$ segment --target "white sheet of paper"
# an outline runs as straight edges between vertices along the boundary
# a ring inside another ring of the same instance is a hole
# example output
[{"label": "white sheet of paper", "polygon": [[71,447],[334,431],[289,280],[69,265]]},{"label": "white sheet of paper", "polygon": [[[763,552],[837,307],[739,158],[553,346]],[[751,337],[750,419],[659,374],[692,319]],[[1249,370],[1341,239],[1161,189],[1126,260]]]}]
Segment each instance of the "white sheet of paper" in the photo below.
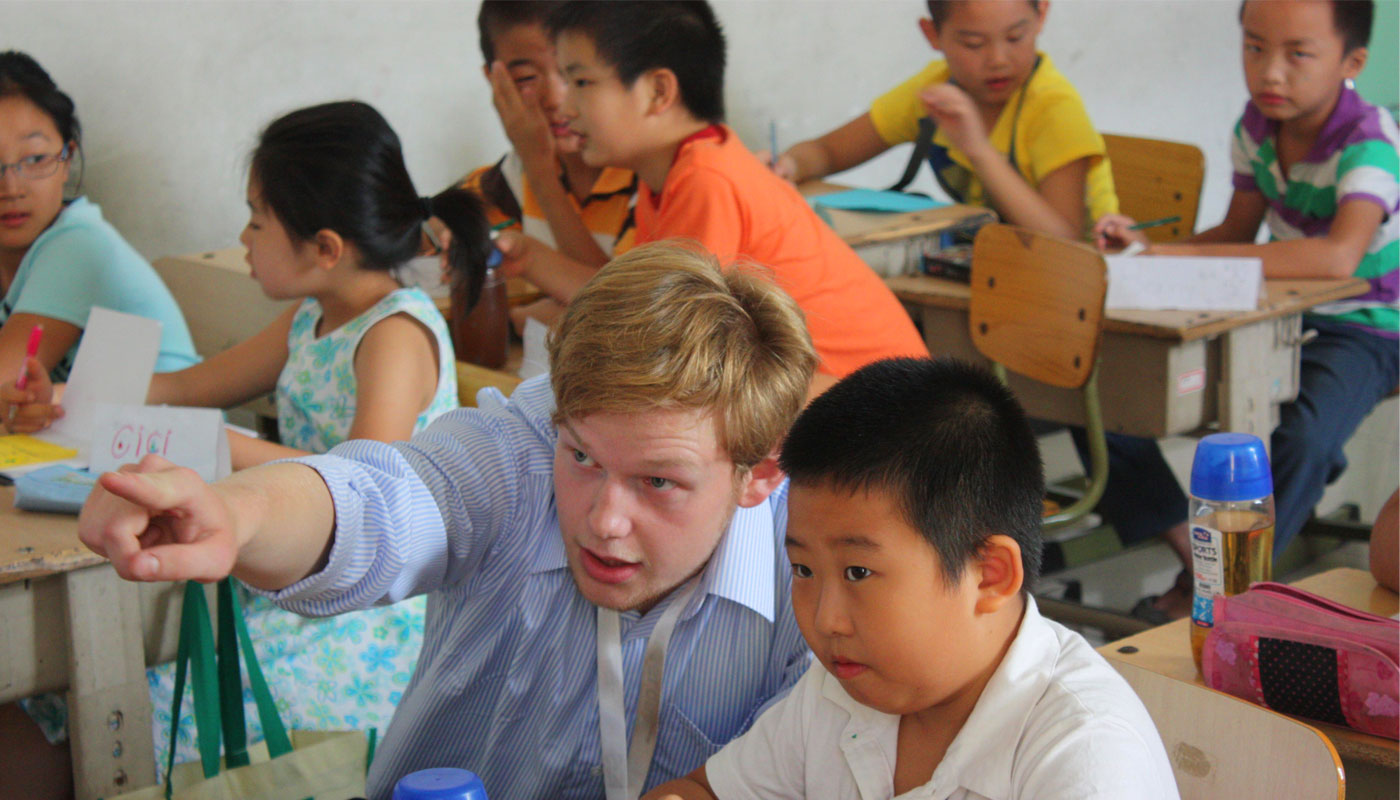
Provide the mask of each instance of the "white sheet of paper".
[{"label": "white sheet of paper", "polygon": [[137,462],[149,453],[157,454],[179,465],[192,469],[208,482],[229,475],[229,447],[221,412],[217,409],[102,403],[95,409],[89,467],[94,473],[113,470],[124,464]]},{"label": "white sheet of paper", "polygon": [[1109,309],[1243,311],[1258,309],[1263,293],[1262,261],[1256,258],[1235,258],[1160,256],[1106,257],[1109,281],[1105,307]]},{"label": "white sheet of paper", "polygon": [[42,437],[75,448],[85,458],[93,437],[94,414],[102,402],[142,405],[146,397],[161,341],[161,324],[155,320],[94,306],[90,313],[62,400],[65,415]]},{"label": "white sheet of paper", "polygon": [[528,318],[522,335],[523,345],[523,356],[521,365],[518,371],[519,378],[526,379],[548,372],[549,368],[547,345],[548,327],[544,323],[532,318]]}]

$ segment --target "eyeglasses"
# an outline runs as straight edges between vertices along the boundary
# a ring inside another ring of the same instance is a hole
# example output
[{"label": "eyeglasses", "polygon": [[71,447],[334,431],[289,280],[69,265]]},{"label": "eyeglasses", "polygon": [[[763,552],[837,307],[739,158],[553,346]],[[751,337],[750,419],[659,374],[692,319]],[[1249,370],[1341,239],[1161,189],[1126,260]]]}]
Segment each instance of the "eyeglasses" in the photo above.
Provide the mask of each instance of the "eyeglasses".
[{"label": "eyeglasses", "polygon": [[67,162],[71,156],[69,146],[65,145],[57,154],[32,155],[13,163],[0,163],[0,181],[7,171],[12,171],[17,178],[29,180],[36,180],[52,176],[57,170],[60,163]]}]

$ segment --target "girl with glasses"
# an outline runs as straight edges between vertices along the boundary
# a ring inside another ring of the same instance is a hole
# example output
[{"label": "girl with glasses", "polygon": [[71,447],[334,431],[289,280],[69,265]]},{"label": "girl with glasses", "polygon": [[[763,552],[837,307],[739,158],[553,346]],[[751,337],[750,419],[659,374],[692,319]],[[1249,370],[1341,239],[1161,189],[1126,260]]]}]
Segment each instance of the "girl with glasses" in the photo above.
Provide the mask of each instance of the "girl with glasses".
[{"label": "girl with glasses", "polygon": [[[0,52],[0,386],[14,381],[25,361],[26,346],[35,324],[44,326],[36,363],[27,367],[54,380],[66,379],[91,308],[98,306],[155,319],[162,323],[162,341],[156,368],[159,373],[195,364],[195,349],[178,305],[151,266],[103,217],[99,206],[83,196],[65,200],[65,190],[81,148],[81,130],[73,102],[38,63],[22,52]],[[0,428],[10,422],[8,405],[0,399]]]}]

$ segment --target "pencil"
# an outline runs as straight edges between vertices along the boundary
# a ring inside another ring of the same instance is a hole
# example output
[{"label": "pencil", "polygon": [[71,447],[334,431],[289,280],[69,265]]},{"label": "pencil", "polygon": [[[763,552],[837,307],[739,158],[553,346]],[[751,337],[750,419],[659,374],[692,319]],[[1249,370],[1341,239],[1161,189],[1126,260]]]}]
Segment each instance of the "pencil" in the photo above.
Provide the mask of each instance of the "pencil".
[{"label": "pencil", "polygon": [[490,231],[495,232],[500,231],[518,224],[521,222],[517,219],[511,218],[502,221],[492,226]]},{"label": "pencil", "polygon": [[1128,230],[1136,231],[1175,223],[1180,222],[1182,218],[1178,215],[1174,215],[1168,217],[1142,222],[1129,226]]}]

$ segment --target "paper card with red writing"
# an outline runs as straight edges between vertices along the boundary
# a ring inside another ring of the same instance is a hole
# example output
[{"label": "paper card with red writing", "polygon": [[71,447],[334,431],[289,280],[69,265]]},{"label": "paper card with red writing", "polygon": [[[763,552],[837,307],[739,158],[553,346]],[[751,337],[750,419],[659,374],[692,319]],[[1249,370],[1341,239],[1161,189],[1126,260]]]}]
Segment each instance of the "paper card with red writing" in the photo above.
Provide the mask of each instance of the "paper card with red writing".
[{"label": "paper card with red writing", "polygon": [[94,434],[91,446],[90,468],[94,473],[113,470],[124,464],[138,462],[149,453],[159,455],[179,465],[190,468],[207,481],[213,481],[230,474],[229,444],[221,412],[215,409],[100,403],[94,415]]}]

